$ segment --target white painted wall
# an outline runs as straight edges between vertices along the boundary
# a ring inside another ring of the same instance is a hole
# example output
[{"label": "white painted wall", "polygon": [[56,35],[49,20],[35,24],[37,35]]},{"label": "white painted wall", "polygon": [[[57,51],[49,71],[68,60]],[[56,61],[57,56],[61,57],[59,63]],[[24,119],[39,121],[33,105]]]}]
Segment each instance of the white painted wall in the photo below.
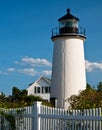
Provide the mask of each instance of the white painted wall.
[{"label": "white painted wall", "polygon": [[40,78],[30,85],[26,90],[28,91],[28,95],[32,95],[39,96],[45,100],[48,100],[49,102],[50,98],[50,93],[35,93],[34,90],[35,87],[40,87],[42,90],[42,87],[51,87],[51,84],[47,82],[42,78],[44,77],[40,77]]},{"label": "white painted wall", "polygon": [[51,93],[51,97],[55,97],[58,98],[58,107],[62,108],[66,108],[68,107],[68,103],[63,100],[67,99],[69,97],[74,94],[79,94],[77,93],[81,90],[84,90],[86,87],[86,80],[85,67],[84,52],[83,43],[85,39],[82,39],[82,37],[72,36],[63,36],[61,37],[55,37],[53,38],[54,44],[53,58],[52,75],[52,80]]}]

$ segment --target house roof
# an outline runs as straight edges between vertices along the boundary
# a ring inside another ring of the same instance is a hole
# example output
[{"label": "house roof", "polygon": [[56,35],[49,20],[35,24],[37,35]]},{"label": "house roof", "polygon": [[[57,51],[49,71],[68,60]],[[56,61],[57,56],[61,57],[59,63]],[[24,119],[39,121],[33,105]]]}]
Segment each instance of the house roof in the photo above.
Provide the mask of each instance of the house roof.
[{"label": "house roof", "polygon": [[37,79],[37,80],[31,83],[30,83],[28,87],[35,83],[37,83],[41,81],[42,80],[43,80],[50,85],[51,85],[51,80],[48,78],[44,76]]}]

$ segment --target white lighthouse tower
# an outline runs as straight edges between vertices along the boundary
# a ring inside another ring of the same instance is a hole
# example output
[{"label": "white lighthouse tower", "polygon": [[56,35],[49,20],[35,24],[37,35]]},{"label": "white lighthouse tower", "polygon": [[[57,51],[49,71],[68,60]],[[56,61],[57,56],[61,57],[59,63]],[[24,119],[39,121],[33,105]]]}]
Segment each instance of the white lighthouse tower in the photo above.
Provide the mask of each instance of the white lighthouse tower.
[{"label": "white lighthouse tower", "polygon": [[68,105],[68,102],[66,102],[66,99],[70,97],[71,95],[76,94],[81,90],[84,90],[86,87],[86,78],[85,69],[84,50],[84,42],[86,38],[85,33],[85,29],[78,26],[79,19],[75,16],[74,16],[70,13],[70,9],[68,9],[67,12],[67,14],[62,17],[58,19],[59,25],[59,27],[52,30],[52,36],[51,38],[54,43],[53,57],[52,74],[52,78],[51,95],[51,99],[57,99],[57,105],[59,108],[63,108],[67,109]]}]

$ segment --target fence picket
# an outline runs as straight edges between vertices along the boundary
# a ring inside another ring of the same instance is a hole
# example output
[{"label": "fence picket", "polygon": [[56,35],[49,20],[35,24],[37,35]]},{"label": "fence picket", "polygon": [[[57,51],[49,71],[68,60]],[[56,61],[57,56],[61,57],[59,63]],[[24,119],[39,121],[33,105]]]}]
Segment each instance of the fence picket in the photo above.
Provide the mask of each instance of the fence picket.
[{"label": "fence picket", "polygon": [[[87,109],[80,111],[82,110],[67,110],[56,108],[47,107],[42,105],[41,106],[41,102],[35,102],[34,105],[27,107],[24,108],[24,113],[23,111],[22,116],[20,120],[21,121],[17,120],[19,115],[16,115],[16,126],[19,128],[16,130],[101,130],[102,128],[102,119],[101,114],[102,112],[101,108],[91,109]],[[17,109],[1,109],[8,113],[13,113],[15,116]],[[4,125],[5,130],[9,130],[8,122],[5,119],[5,127]],[[1,123],[2,123],[2,118],[0,115],[0,130],[2,130],[3,126]],[[21,123],[22,122],[24,123]]]}]

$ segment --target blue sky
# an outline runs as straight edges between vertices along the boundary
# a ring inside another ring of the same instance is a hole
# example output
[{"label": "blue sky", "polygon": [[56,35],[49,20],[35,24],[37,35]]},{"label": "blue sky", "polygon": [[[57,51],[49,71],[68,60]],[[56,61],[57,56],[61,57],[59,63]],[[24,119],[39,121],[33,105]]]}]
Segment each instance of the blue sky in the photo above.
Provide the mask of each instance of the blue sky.
[{"label": "blue sky", "polygon": [[12,87],[15,86],[21,89],[26,89],[30,83],[35,81],[39,77],[44,75],[50,77],[51,73],[52,59],[53,47],[53,43],[51,40],[51,29],[58,26],[58,19],[66,13],[67,8],[71,8],[71,13],[77,16],[80,20],[79,25],[86,29],[86,34],[87,38],[85,44],[85,55],[87,75],[87,82],[91,84],[92,86],[96,86],[102,79],[102,22],[102,0],[96,1],[83,0],[79,1],[74,0],[70,1],[66,0],[61,1],[57,0],[14,0],[4,0],[0,2],[0,91],[8,95],[12,92]]}]

